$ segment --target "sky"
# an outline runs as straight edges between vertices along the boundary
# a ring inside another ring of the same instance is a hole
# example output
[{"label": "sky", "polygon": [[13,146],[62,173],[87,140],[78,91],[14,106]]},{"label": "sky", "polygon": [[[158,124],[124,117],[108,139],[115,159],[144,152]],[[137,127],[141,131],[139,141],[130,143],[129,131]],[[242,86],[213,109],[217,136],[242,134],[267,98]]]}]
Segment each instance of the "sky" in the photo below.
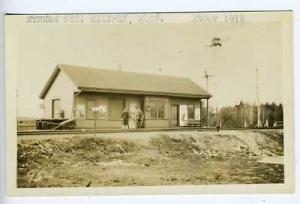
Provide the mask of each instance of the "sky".
[{"label": "sky", "polygon": [[[257,99],[256,92],[256,68],[259,72],[260,102],[278,103],[282,102],[283,82],[282,78],[283,64],[282,53],[281,25],[276,22],[246,22],[237,24],[215,23],[174,23],[152,24],[118,24],[60,25],[30,24],[19,26],[17,38],[17,55],[16,59],[18,64],[17,75],[17,108],[18,116],[35,117],[42,117],[42,111],[39,107],[41,101],[38,97],[43,87],[57,64],[67,64],[96,67],[97,68],[147,73],[188,77],[201,86],[206,89],[206,82],[203,76],[205,70],[214,76],[210,78],[208,90],[213,96],[211,100],[212,107],[220,107],[237,104],[240,100],[251,103],[255,103]],[[213,48],[209,46],[213,37],[219,37],[223,40],[222,47]]]}]

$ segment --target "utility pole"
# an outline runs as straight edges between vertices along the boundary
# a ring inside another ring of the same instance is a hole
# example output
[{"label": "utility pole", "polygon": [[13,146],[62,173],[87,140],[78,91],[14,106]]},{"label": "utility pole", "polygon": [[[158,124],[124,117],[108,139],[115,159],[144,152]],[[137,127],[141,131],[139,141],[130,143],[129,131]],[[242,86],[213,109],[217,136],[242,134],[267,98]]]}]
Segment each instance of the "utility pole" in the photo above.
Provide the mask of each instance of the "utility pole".
[{"label": "utility pole", "polygon": [[[210,77],[214,77],[214,75],[209,75],[207,71],[208,70],[205,70],[203,78],[207,79],[206,80],[206,90],[209,91],[209,79]],[[207,110],[206,109],[207,114],[206,112],[207,118],[207,122],[206,120],[207,124],[207,128],[209,125],[209,100],[207,97],[207,102],[206,106]]]},{"label": "utility pole", "polygon": [[207,71],[208,70],[205,70],[203,78],[207,79],[206,80],[206,90],[209,91],[209,79],[210,77],[214,77],[214,75],[209,75]]},{"label": "utility pole", "polygon": [[260,104],[259,89],[259,74],[258,69],[256,69],[257,81],[256,85],[257,95],[257,127],[261,127],[260,112]]},{"label": "utility pole", "polygon": [[96,138],[97,128],[97,112],[99,111],[99,107],[94,107],[90,109],[92,110],[94,117],[94,135]]}]

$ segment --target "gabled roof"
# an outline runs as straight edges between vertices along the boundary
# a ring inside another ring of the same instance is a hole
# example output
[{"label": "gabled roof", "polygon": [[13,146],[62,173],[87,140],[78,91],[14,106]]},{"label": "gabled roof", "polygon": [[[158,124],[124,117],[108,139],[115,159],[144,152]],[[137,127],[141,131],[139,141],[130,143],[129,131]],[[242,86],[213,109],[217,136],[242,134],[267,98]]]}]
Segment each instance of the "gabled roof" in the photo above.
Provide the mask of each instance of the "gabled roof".
[{"label": "gabled roof", "polygon": [[118,93],[145,94],[154,95],[165,95],[182,97],[205,98],[212,97],[209,93],[191,80],[187,78],[152,74],[137,73],[131,72],[107,70],[103,69],[59,64],[55,69],[41,93],[39,98],[43,99],[46,95],[56,77],[60,71],[64,72],[73,82],[75,86],[77,86],[78,90],[84,91],[95,92]]}]

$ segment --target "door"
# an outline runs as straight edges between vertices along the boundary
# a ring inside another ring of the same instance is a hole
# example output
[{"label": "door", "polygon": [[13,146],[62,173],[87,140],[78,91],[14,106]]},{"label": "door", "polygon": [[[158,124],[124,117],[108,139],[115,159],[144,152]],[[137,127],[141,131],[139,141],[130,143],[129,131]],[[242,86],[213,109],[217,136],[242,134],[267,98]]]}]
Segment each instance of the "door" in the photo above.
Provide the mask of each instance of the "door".
[{"label": "door", "polygon": [[176,127],[174,126],[178,126],[178,105],[171,105],[171,126]]},{"label": "door", "polygon": [[61,99],[53,99],[52,102],[52,118],[60,118],[61,107],[60,100]]},{"label": "door", "polygon": [[180,105],[179,108],[179,118],[180,116],[179,121],[180,121],[179,124],[181,126],[187,126],[188,112],[188,110],[187,105]]}]

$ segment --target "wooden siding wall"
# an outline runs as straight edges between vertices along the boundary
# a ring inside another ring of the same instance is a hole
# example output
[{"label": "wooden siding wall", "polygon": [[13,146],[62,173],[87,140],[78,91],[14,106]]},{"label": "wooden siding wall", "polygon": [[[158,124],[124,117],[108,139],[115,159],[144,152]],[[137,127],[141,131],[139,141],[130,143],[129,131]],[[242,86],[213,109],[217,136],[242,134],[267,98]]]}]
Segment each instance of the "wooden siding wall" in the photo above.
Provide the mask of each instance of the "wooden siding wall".
[{"label": "wooden siding wall", "polygon": [[44,99],[44,118],[52,118],[52,100],[55,99],[59,99],[61,100],[60,104],[61,108],[64,112],[64,118],[70,118],[72,117],[73,97],[73,93],[76,88],[71,80],[61,71],[60,71],[47,94]]},{"label": "wooden siding wall", "polygon": [[[75,110],[74,114],[79,115],[76,112],[76,107],[86,107],[86,100],[92,100],[96,101],[96,106],[103,104],[107,105],[108,110],[106,119],[101,119],[97,118],[96,122],[97,128],[121,128],[122,122],[120,119],[116,120],[117,119],[111,120],[109,117],[110,101],[109,99],[124,99],[124,106],[128,108],[129,102],[136,102],[140,101],[140,104],[143,109],[144,102],[145,98],[142,96],[140,97],[131,95],[123,94],[112,94],[86,93],[82,93],[77,96],[75,96],[75,100],[74,104]],[[164,119],[145,119],[145,125],[147,128],[151,128],[171,127],[171,105],[190,104],[200,104],[200,100],[198,99],[181,98],[171,97],[161,97],[164,101],[165,105],[164,108],[165,112]],[[76,128],[94,128],[94,119],[86,119],[86,115],[82,118],[76,120]],[[154,97],[148,96],[148,98],[156,98]]]},{"label": "wooden siding wall", "polygon": [[[75,109],[74,113],[77,117],[79,113],[78,112],[78,107],[85,107],[86,110],[86,101],[88,100],[92,100],[96,101],[96,106],[102,105],[106,105],[108,110],[106,119],[99,119],[99,117],[97,117],[96,124],[97,128],[121,128],[122,124],[121,117],[121,112],[119,118],[115,115],[113,116],[109,113],[109,109],[112,108],[110,103],[110,99],[120,99],[124,100],[124,105],[127,109],[128,108],[129,102],[134,102],[139,101],[142,103],[143,99],[144,98],[125,94],[108,94],[102,93],[104,94],[94,93],[83,93],[75,97],[75,101],[74,105]],[[94,126],[94,120],[92,119],[86,119],[86,116],[83,117],[76,120],[76,127],[79,128],[93,128]]]}]

